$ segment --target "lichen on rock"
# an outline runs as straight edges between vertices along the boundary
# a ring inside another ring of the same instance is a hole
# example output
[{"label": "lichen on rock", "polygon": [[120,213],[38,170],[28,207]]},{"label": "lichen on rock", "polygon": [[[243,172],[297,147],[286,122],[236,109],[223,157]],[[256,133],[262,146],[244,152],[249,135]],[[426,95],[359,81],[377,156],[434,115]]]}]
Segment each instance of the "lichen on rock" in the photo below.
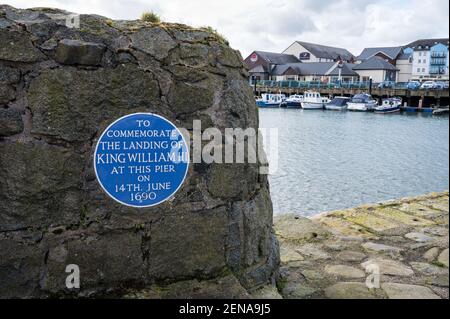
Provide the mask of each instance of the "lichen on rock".
[{"label": "lichen on rock", "polygon": [[[201,119],[203,127],[258,128],[258,121],[255,103],[246,79],[241,56],[207,29],[167,23],[154,24],[143,21],[113,21],[97,15],[80,15],[80,28],[69,28],[61,17],[70,13],[58,9],[38,8],[25,10],[0,4],[0,156],[0,297],[120,296],[132,292],[159,290],[158,297],[179,297],[178,287],[185,297],[224,297],[247,298],[250,292],[273,282],[279,263],[278,245],[272,230],[272,208],[267,179],[258,175],[259,164],[193,164],[183,185],[172,200],[152,208],[138,209],[124,206],[107,197],[96,180],[92,161],[95,144],[104,129],[119,117],[136,112],[149,112],[164,116],[180,127],[192,128],[192,120]],[[69,264],[78,264],[82,271],[82,288],[75,291],[65,287],[65,266]]]}]

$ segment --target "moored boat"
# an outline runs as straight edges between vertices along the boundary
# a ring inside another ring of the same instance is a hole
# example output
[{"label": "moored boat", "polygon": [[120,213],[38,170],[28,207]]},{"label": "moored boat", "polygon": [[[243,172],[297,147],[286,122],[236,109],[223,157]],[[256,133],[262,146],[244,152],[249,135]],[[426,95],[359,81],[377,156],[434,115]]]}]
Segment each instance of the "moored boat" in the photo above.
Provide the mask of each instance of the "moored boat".
[{"label": "moored boat", "polygon": [[449,114],[449,107],[447,106],[448,107],[443,107],[436,109],[433,111],[433,115],[440,115]]},{"label": "moored boat", "polygon": [[337,97],[335,97],[332,101],[326,104],[325,105],[325,109],[328,110],[343,111],[347,109],[347,104],[350,100],[350,98],[341,96]]},{"label": "moored boat", "polygon": [[376,106],[374,110],[375,113],[379,114],[383,114],[400,112],[401,107],[402,103],[402,99],[400,98],[388,98],[382,100],[382,104],[380,106]]},{"label": "moored boat", "polygon": [[261,94],[261,99],[257,99],[256,102],[257,106],[263,108],[276,108],[280,107],[281,103],[285,101],[286,99],[285,95],[283,94]]},{"label": "moored boat", "polygon": [[284,106],[288,108],[301,108],[301,103],[302,103],[304,99],[303,95],[291,95],[290,97],[285,100],[285,102],[283,102]]},{"label": "moored boat", "polygon": [[309,91],[304,94],[304,99],[302,103],[301,104],[303,109],[308,110],[312,110],[323,109],[326,103],[328,103],[331,101],[327,98],[321,97],[320,93],[312,91]]},{"label": "moored boat", "polygon": [[373,99],[371,95],[367,94],[357,94],[352,98],[350,102],[348,102],[348,107],[346,108],[350,111],[362,111],[360,112],[372,111],[377,105],[377,101]]}]

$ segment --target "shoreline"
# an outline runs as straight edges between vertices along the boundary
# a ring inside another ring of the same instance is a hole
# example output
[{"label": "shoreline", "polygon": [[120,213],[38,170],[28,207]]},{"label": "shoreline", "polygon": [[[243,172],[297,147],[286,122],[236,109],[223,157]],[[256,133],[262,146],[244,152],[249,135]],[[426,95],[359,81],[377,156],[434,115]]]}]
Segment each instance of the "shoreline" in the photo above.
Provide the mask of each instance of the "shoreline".
[{"label": "shoreline", "polygon": [[[434,193],[363,205],[348,209],[321,213],[312,217],[302,217],[294,214],[274,216],[275,231],[280,244],[281,265],[278,289],[283,298],[305,299],[314,298],[344,299],[349,298],[375,299],[396,298],[449,298],[449,290],[448,249],[449,245],[449,192]],[[380,284],[378,288],[368,289],[366,281],[374,266],[378,267],[380,274]]]}]

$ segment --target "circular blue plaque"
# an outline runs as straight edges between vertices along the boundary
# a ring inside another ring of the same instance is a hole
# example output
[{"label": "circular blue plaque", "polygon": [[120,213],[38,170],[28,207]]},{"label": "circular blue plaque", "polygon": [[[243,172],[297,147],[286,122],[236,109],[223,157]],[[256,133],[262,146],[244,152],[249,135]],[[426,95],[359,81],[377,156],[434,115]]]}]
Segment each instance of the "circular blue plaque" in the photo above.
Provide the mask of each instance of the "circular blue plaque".
[{"label": "circular blue plaque", "polygon": [[110,125],[103,133],[98,141],[94,155],[94,166],[97,179],[104,190],[110,197],[124,205],[141,208],[155,206],[169,199],[180,189],[187,175],[189,163],[189,152],[187,144],[182,134],[174,124],[161,116],[149,113],[135,113],[120,118]]}]

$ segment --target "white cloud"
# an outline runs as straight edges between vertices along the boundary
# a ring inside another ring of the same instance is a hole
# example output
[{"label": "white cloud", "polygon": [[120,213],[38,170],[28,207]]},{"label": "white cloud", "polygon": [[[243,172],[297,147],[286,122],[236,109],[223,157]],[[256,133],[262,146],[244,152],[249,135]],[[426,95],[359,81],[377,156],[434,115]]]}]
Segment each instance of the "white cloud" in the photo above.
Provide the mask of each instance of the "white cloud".
[{"label": "white cloud", "polygon": [[364,47],[398,45],[406,44],[420,38],[437,37],[448,37],[449,31],[448,0],[276,0],[233,0],[223,1],[201,0],[131,0],[127,1],[109,0],[93,0],[89,1],[79,0],[11,0],[6,3],[21,8],[40,6],[58,7],[69,11],[81,13],[94,13],[117,19],[137,19],[143,11],[153,10],[159,13],[165,21],[185,23],[197,26],[211,25],[228,38],[233,47],[240,50],[244,56],[254,50],[281,51],[287,47],[295,40],[300,40],[335,46],[345,47],[355,54],[359,54]]}]

